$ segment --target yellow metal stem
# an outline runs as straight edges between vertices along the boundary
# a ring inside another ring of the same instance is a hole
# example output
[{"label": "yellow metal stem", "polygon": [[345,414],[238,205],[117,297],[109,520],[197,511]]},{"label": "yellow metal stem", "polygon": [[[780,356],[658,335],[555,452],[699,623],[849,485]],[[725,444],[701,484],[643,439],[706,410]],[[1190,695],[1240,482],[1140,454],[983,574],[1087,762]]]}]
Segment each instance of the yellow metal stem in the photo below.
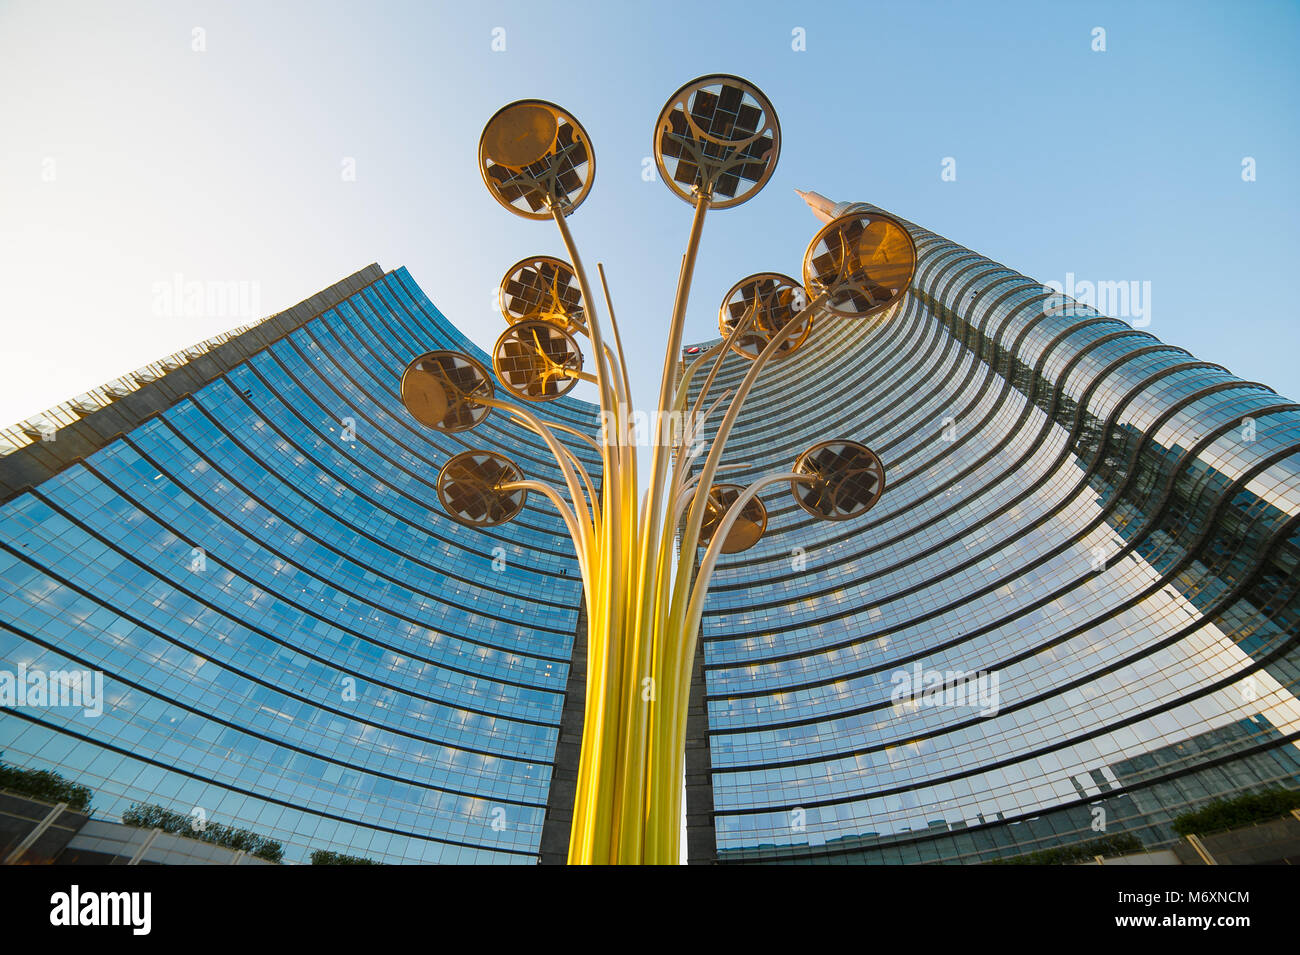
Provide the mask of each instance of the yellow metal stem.
[{"label": "yellow metal stem", "polygon": [[[600,863],[617,860],[621,813],[621,770],[627,767],[619,742],[624,734],[625,702],[631,690],[634,674],[630,673],[629,659],[635,657],[635,635],[627,630],[629,536],[635,532],[635,500],[626,493],[627,470],[623,466],[631,451],[619,427],[617,439],[604,442],[603,516],[597,543],[597,593],[589,595],[589,641],[588,708],[580,757],[580,780],[585,783],[576,796],[574,837],[571,841],[570,861]],[[607,362],[590,284],[561,210],[552,209],[587,307],[587,326],[603,372],[599,382],[602,412],[614,414],[616,423],[623,418],[620,393],[627,394],[626,381],[618,388],[621,366],[616,373],[613,362]]]},{"label": "yellow metal stem", "polygon": [[586,506],[576,475],[570,463],[568,449],[561,445],[547,426],[536,415],[524,408],[477,395],[475,400],[482,404],[505,411],[517,417],[544,440],[560,468],[571,496],[582,533],[580,540],[575,540],[575,547],[579,547],[589,555],[592,547],[593,528],[592,517]]},{"label": "yellow metal stem", "polygon": [[[682,757],[680,740],[684,746],[685,721],[689,697],[690,672],[696,645],[698,624],[694,630],[688,630],[687,603],[694,577],[694,558],[708,498],[708,493],[696,493],[688,510],[686,524],[681,536],[679,557],[669,615],[680,629],[680,636],[675,642],[678,650],[672,662],[671,682],[678,697],[685,697],[686,702],[674,710],[672,726],[666,730],[672,741],[672,756],[679,764]],[[786,338],[786,332],[821,306],[825,300],[825,295],[816,298],[797,314],[776,334],[750,366],[714,436],[713,441],[699,477],[700,490],[710,488],[731,430],[750,391],[764,367],[775,355]]]},{"label": "yellow metal stem", "polygon": [[[531,490],[542,494],[552,502],[558,511],[575,544],[580,537],[580,533],[574,513],[567,505],[557,489],[546,483],[534,480],[520,480],[501,484],[497,489],[505,491],[516,489]],[[585,587],[589,585],[589,570],[584,554],[579,549],[578,556],[580,573]]]},{"label": "yellow metal stem", "polygon": [[[763,486],[791,475],[767,477],[748,488],[717,531],[696,572],[695,559],[707,496],[730,430],[761,369],[778,352],[787,330],[821,302],[810,303],[755,358],[715,433],[695,488],[688,474],[696,455],[685,446],[698,438],[698,422],[682,423],[691,378],[708,360],[714,363],[690,411],[697,416],[731,345],[752,318],[748,313],[730,330],[726,341],[693,361],[678,381],[679,356],[692,278],[709,199],[698,196],[674,302],[658,402],[648,487],[638,509],[636,450],[629,429],[632,407],[626,363],[603,266],[598,268],[613,335],[613,348],[604,343],[591,289],[562,212],[552,210],[586,304],[584,328],[596,352],[596,373],[576,375],[597,385],[607,434],[599,446],[603,469],[599,493],[576,455],[557,441],[550,429],[577,432],[560,424],[548,425],[517,406],[488,400],[542,435],[559,464],[573,502],[571,511],[558,490],[540,482],[521,481],[511,485],[541,492],[558,507],[579,553],[588,613],[587,695],[569,857],[571,864],[678,862],[685,723],[690,691],[690,672],[708,583],[723,541],[741,509]],[[680,551],[675,549],[677,529],[684,512]],[[707,406],[709,414],[728,397],[724,395]]]},{"label": "yellow metal stem", "polygon": [[[652,676],[657,692],[651,707],[649,769],[647,796],[646,833],[642,861],[653,864],[675,864],[679,859],[679,794],[681,781],[680,763],[672,757],[671,745],[674,714],[686,707],[690,701],[681,697],[672,679],[672,662],[680,652],[681,632],[669,616],[675,531],[681,508],[677,499],[683,491],[675,470],[684,464],[682,456],[689,423],[682,421],[682,439],[674,446],[674,472],[657,489],[664,497],[663,526],[660,530],[656,549],[650,637],[653,643]],[[686,403],[689,382],[705,362],[722,354],[740,330],[739,325],[723,344],[707,351],[686,368],[671,400],[670,410],[679,422]]]},{"label": "yellow metal stem", "polygon": [[624,862],[643,862],[650,769],[647,757],[655,714],[662,713],[664,703],[662,681],[654,677],[655,637],[662,632],[656,611],[661,587],[660,554],[666,543],[660,524],[669,472],[668,459],[673,442],[667,410],[673,403],[677,364],[683,336],[686,309],[710,196],[702,191],[697,197],[687,248],[683,256],[670,324],[655,420],[648,502],[641,516],[633,607],[637,620],[627,658],[634,691],[625,698],[626,727],[621,746],[624,762],[619,785],[621,809],[620,822],[622,845],[619,857]]},{"label": "yellow metal stem", "polygon": [[[587,495],[587,502],[591,512],[590,516],[593,524],[598,525],[600,520],[599,502],[591,478],[582,462],[568,447],[561,444],[566,457],[581,480]],[[584,439],[599,451],[598,446],[585,435],[573,428],[547,421],[546,426],[551,429],[573,434]],[[532,423],[521,417],[521,421],[532,431],[545,437]],[[498,403],[491,399],[481,401],[494,407],[511,407],[502,403]]]}]

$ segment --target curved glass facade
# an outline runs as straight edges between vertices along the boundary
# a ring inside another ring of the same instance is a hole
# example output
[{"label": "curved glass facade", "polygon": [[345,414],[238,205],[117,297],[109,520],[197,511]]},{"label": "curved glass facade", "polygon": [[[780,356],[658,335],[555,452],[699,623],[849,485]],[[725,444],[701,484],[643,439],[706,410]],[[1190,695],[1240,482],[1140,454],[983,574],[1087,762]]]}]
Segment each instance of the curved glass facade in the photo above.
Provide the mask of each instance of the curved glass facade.
[{"label": "curved glass facade", "polygon": [[[702,626],[691,736],[707,740],[687,769],[691,861],[980,862],[1125,832],[1154,847],[1173,841],[1170,818],[1209,799],[1273,785],[1300,786],[1300,592],[1300,406],[910,223],[920,259],[911,292],[892,311],[866,324],[823,322],[800,351],[765,370],[729,443],[722,480],[740,484],[790,466],[798,452],[822,439],[849,438],[868,444],[884,461],[888,488],[872,512],[850,522],[817,523],[781,488],[764,492],[769,532],[752,550],[720,560]],[[734,388],[749,364],[732,355],[714,388]]]},{"label": "curved glass facade", "polygon": [[[537,862],[582,596],[569,537],[554,510],[534,495],[514,524],[469,532],[447,519],[434,491],[438,468],[451,455],[474,447],[500,451],[532,478],[559,480],[545,445],[494,415],[473,432],[445,435],[420,427],[401,406],[397,383],[409,359],[434,348],[456,349],[491,362],[438,312],[403,268],[377,278],[144,420],[0,505],[0,667],[12,672],[87,670],[104,673],[103,714],[56,706],[12,706],[0,718],[0,756],[6,763],[53,771],[94,790],[93,814],[115,820],[133,803],[151,803],[279,840],[290,863],[321,849],[388,862]],[[540,409],[544,417],[596,434],[599,413],[585,402],[562,399]],[[595,453],[577,441],[575,451],[591,469]]]}]

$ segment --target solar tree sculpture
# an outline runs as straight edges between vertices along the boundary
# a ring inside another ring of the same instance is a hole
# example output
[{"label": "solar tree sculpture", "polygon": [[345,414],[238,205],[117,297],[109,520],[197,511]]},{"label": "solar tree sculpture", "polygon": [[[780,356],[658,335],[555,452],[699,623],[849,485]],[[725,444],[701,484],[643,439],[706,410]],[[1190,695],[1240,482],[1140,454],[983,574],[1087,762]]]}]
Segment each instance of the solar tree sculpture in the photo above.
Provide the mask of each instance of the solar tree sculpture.
[{"label": "solar tree sculpture", "polygon": [[[468,431],[496,411],[541,437],[555,458],[564,486],[528,479],[514,463],[492,451],[471,449],[446,461],[436,487],[449,517],[478,529],[511,521],[535,491],[557,508],[574,543],[587,605],[588,657],[586,705],[569,863],[673,863],[678,862],[686,715],[697,636],[709,581],[720,555],[741,552],[760,540],[768,522],[760,491],[787,484],[798,506],[821,520],[845,520],[860,516],[876,503],[885,487],[884,467],[868,448],[851,440],[823,441],[800,454],[788,471],[765,476],[745,487],[714,482],[728,436],[761,370],[798,350],[823,321],[876,321],[905,294],[915,267],[916,250],[904,225],[881,213],[851,213],[827,223],[814,238],[803,261],[803,282],[772,271],[748,276],[727,292],[719,314],[723,342],[679,364],[688,296],[706,212],[739,205],[757,193],[773,175],[782,142],[777,116],[762,91],[732,75],[712,75],[695,80],[673,93],[654,127],[654,156],[664,183],[695,209],[669,323],[648,479],[641,496],[627,367],[603,267],[597,266],[609,335],[566,220],[589,194],[596,166],[589,137],[577,120],[554,104],[530,99],[509,104],[489,119],[480,141],[479,162],[485,185],[501,205],[527,219],[554,219],[569,260],[539,255],[512,265],[500,286],[500,304],[509,326],[492,351],[496,380],[516,401],[500,400],[488,369],[468,355],[436,350],[412,360],[401,379],[402,401],[421,424],[447,432]],[[581,380],[597,389],[604,424],[599,444],[575,429],[541,419],[522,403],[546,402],[569,392]],[[710,399],[710,389],[728,351],[751,362],[735,392]],[[591,476],[565,441],[586,440],[599,452],[602,472]],[[688,403],[689,383],[709,366],[695,399]],[[704,426],[721,407],[721,419],[707,439]]]}]

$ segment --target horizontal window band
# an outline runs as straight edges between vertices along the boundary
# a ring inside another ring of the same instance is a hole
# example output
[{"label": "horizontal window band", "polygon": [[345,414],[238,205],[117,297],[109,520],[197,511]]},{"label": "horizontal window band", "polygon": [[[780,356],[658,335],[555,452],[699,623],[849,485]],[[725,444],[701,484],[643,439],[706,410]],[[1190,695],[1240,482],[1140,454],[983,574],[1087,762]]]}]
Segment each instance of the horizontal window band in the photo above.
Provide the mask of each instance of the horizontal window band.
[{"label": "horizontal window band", "polygon": [[[168,634],[121,609],[107,603],[88,589],[72,582],[48,568],[37,564],[7,543],[0,542],[0,550],[7,551],[60,585],[78,594],[98,607],[108,610],[120,618],[178,648],[190,653],[198,653],[194,646]],[[199,598],[193,599],[246,630],[268,641],[311,659],[339,672],[344,672],[338,665],[244,621],[240,620]],[[406,658],[430,665],[445,671],[461,673],[498,686],[508,686],[541,694],[546,694],[562,699],[565,692],[561,689],[553,690],[462,671],[415,656],[409,652],[400,654]],[[511,719],[507,715],[475,710],[481,715],[492,718]],[[206,656],[207,660],[229,672],[243,673]],[[462,705],[436,699],[434,702],[456,709],[468,709]],[[278,692],[283,692],[279,688],[244,674],[247,678]],[[330,710],[303,697],[297,699],[330,712]],[[537,725],[554,725],[539,721]],[[422,737],[411,737],[433,742]],[[350,718],[349,714],[337,711]]]},{"label": "horizontal window band", "polygon": [[[379,770],[356,765],[284,740],[273,737],[219,715],[164,696],[147,686],[114,673],[106,673],[100,666],[4,621],[0,621],[0,627],[27,641],[94,671],[105,672],[105,678],[142,693],[164,705],[182,710],[247,737],[269,743],[274,746],[361,774],[389,780],[424,790],[530,808],[546,808],[544,804],[502,797],[487,796],[469,791],[438,786]],[[466,750],[451,744],[433,741],[437,745],[461,752],[470,752],[505,760],[546,767],[553,767],[553,760],[540,759],[530,760],[479,750]],[[392,728],[366,723],[387,732],[395,732]],[[348,717],[354,722],[363,722],[354,717]],[[252,679],[245,674],[239,673],[247,679]]]},{"label": "horizontal window band", "polygon": [[[458,841],[394,828],[319,810],[311,810],[277,797],[232,785],[215,782],[208,777],[192,771],[170,766],[158,760],[50,723],[26,712],[12,711],[12,715],[60,734],[137,761],[226,791],[255,799],[263,803],[280,806],[309,816],[343,823],[376,832],[381,832],[410,839],[515,856],[535,857],[537,852]],[[528,808],[545,808],[538,806],[531,806]]]}]

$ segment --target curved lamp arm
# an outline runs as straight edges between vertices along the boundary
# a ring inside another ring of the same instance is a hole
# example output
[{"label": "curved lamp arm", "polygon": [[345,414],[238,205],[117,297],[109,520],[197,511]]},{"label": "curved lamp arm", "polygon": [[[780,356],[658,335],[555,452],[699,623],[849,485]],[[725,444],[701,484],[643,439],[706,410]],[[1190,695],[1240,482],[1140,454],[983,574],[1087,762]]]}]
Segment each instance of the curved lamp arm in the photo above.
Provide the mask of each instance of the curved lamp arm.
[{"label": "curved lamp arm", "polygon": [[[709,454],[701,470],[700,481],[701,486],[711,486],[730,432],[749,393],[763,368],[777,352],[786,338],[787,331],[796,327],[798,322],[808,319],[823,305],[828,296],[822,292],[786,323],[751,364],[713,438]],[[691,507],[680,545],[681,555],[694,554],[704,516],[703,497],[697,495]],[[673,613],[684,606],[691,575],[689,567],[679,575],[674,587],[672,607]]]},{"label": "curved lamp arm", "polygon": [[549,499],[559,512],[574,543],[580,570],[585,588],[590,586],[588,561],[584,549],[580,545],[580,531],[575,513],[566,503],[556,488],[546,483],[536,480],[527,479],[523,480],[503,483],[496,488],[501,491],[518,490],[536,491]]},{"label": "curved lamp arm", "polygon": [[[711,578],[725,540],[747,504],[765,488],[778,482],[811,481],[813,476],[796,472],[785,472],[765,476],[752,483],[733,501],[713,535],[702,559],[685,614],[683,636],[672,664],[672,678],[678,693],[689,693],[690,663],[694,659],[704,602],[711,582]],[[681,740],[686,729],[680,713],[673,713],[673,739]]]},{"label": "curved lamp arm", "polygon": [[[696,475],[688,480],[678,491],[680,499],[677,503],[677,509],[675,513],[674,525],[679,523],[691,499],[691,493],[698,485],[700,476]],[[737,469],[745,466],[739,464],[731,465],[724,464],[719,466],[719,471]]]},{"label": "curved lamp arm", "polygon": [[720,351],[702,386],[692,406],[692,410],[699,407],[704,400],[723,364],[735,340],[750,324],[757,311],[756,306],[746,310],[739,321],[732,328],[722,343]]},{"label": "curved lamp arm", "polygon": [[[731,393],[728,389],[721,394],[698,418],[693,415],[689,428],[683,427],[683,436],[679,449],[679,455],[678,466],[682,473],[678,477],[678,486],[679,492],[689,473],[689,466],[706,448],[707,442],[703,441],[695,442],[707,421],[711,416],[716,407]],[[687,445],[696,444],[690,450],[686,452]]]},{"label": "curved lamp arm", "polygon": [[575,546],[580,545],[584,561],[595,533],[593,519],[587,507],[575,473],[569,462],[571,454],[558,440],[547,426],[536,415],[524,408],[492,398],[476,396],[474,401],[504,411],[515,416],[543,438],[560,468],[577,511],[576,520],[583,533],[580,537],[575,539]]},{"label": "curved lamp arm", "polygon": [[727,536],[747,504],[763,489],[777,482],[811,482],[816,476],[795,472],[783,472],[764,476],[748,486],[729,507],[705,551],[687,608],[685,623],[688,634],[698,631],[699,622],[713,571]]}]

